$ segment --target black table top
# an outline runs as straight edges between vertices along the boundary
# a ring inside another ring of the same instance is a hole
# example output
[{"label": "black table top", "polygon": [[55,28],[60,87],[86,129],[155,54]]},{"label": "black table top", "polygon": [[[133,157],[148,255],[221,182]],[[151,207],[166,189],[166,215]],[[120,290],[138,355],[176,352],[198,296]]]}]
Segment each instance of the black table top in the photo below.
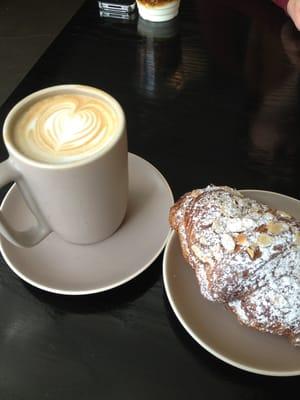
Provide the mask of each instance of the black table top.
[{"label": "black table top", "polygon": [[[33,91],[56,84],[80,83],[102,88],[117,98],[125,109],[128,126],[129,150],[149,160],[165,175],[176,197],[193,188],[203,187],[210,183],[228,185],[239,188],[253,188],[271,190],[299,198],[300,132],[299,104],[300,37],[281,11],[267,1],[216,1],[211,4],[194,0],[182,2],[180,17],[169,24],[153,29],[140,21],[103,20],[98,17],[97,0],[87,1],[33,68],[0,110],[1,127],[10,108],[19,100]],[[299,378],[276,378],[260,376],[238,370],[214,358],[191,339],[176,319],[167,301],[162,282],[162,255],[146,272],[126,285],[102,294],[78,297],[72,297],[50,294],[27,285],[14,275],[1,257],[0,282],[0,399],[114,399],[193,398],[268,399],[281,398],[297,391]],[[1,159],[6,159],[6,149],[1,144]]]}]

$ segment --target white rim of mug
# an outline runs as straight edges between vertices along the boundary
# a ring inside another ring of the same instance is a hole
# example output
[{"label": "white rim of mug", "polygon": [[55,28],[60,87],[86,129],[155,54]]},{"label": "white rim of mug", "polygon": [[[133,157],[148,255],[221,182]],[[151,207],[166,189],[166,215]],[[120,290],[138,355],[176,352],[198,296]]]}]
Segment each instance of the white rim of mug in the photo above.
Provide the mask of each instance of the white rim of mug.
[{"label": "white rim of mug", "polygon": [[[171,245],[176,235],[175,231],[171,231],[168,237],[163,257],[163,280],[166,293],[169,302],[174,313],[181,324],[190,336],[209,353],[225,363],[239,369],[259,375],[278,377],[281,378],[285,377],[300,376],[300,370],[293,370],[289,371],[285,370],[272,370],[253,367],[243,363],[236,361],[228,356],[216,350],[200,337],[197,333],[185,320],[184,315],[180,312],[176,302],[173,297],[172,293],[171,284],[167,278],[169,269],[168,265],[168,261]],[[240,192],[247,194],[255,192],[258,193],[264,193],[278,196],[297,201],[300,203],[300,200],[293,197],[276,192],[257,189],[241,189]]]},{"label": "white rim of mug", "polygon": [[[32,93],[25,97],[17,103],[14,106],[9,112],[5,119],[3,127],[3,139],[10,156],[11,154],[15,157],[25,163],[37,168],[54,170],[67,169],[83,166],[93,162],[95,160],[109,152],[121,138],[126,128],[126,119],[123,109],[118,101],[110,94],[98,88],[90,86],[78,84],[64,84],[47,87]],[[108,144],[94,154],[86,157],[80,160],[76,160],[70,163],[60,164],[48,163],[31,159],[16,149],[10,136],[9,128],[12,123],[15,116],[19,111],[29,103],[39,98],[56,92],[58,94],[65,89],[67,92],[76,91],[80,94],[87,95],[104,99],[113,109],[116,113],[120,121],[116,134]]]}]

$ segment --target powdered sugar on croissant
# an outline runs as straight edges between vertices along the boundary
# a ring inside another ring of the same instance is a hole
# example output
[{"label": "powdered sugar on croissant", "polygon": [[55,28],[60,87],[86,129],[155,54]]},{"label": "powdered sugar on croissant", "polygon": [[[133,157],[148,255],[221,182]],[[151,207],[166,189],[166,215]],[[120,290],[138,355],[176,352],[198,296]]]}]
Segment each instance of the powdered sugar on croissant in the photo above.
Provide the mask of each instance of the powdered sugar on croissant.
[{"label": "powdered sugar on croissant", "polygon": [[254,200],[245,197],[239,192],[228,187],[218,187],[211,185],[204,189],[195,190],[181,197],[177,203],[170,210],[170,225],[178,232],[184,257],[194,269],[200,285],[201,292],[207,299],[224,303],[236,314],[242,323],[260,330],[293,337],[300,333],[300,223],[285,212],[273,209]]}]

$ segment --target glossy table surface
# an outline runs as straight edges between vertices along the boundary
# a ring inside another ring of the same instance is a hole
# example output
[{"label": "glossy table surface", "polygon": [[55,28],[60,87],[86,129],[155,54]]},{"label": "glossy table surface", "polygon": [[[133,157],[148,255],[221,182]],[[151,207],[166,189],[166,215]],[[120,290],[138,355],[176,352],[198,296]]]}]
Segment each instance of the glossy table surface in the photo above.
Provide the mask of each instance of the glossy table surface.
[{"label": "glossy table surface", "polygon": [[[210,183],[230,185],[241,189],[252,188],[271,190],[299,198],[300,131],[299,105],[300,37],[283,13],[267,1],[216,1],[211,5],[195,0],[183,1],[179,18],[168,24],[154,27],[137,19],[130,21],[100,19],[96,1],[87,1],[0,109],[1,128],[9,109],[25,95],[44,87],[65,83],[80,83],[102,88],[117,98],[125,109],[128,126],[129,150],[143,157],[155,165],[167,179],[176,198],[190,189],[205,186]],[[191,339],[174,316],[165,294],[162,279],[162,255],[147,271],[126,285],[102,294],[79,297],[70,297],[46,293],[24,283],[12,273],[1,257],[0,282],[0,398],[5,399],[161,399],[201,398],[220,399],[278,399],[298,390],[299,378],[274,378],[260,376],[241,371],[214,358]],[[1,161],[8,156],[1,143]]]}]

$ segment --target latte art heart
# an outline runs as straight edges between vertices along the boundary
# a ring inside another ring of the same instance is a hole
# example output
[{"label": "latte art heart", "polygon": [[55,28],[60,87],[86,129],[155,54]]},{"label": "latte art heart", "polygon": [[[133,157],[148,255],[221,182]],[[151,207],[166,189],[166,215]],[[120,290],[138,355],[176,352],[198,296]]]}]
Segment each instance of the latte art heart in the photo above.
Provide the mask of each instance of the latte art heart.
[{"label": "latte art heart", "polygon": [[105,102],[92,97],[73,94],[71,95],[58,95],[50,97],[40,101],[29,108],[18,120],[14,129],[14,141],[17,148],[23,153],[29,157],[39,161],[54,163],[65,163],[84,158],[93,154],[101,149],[109,143],[116,131],[117,123],[117,117],[115,111]]}]

